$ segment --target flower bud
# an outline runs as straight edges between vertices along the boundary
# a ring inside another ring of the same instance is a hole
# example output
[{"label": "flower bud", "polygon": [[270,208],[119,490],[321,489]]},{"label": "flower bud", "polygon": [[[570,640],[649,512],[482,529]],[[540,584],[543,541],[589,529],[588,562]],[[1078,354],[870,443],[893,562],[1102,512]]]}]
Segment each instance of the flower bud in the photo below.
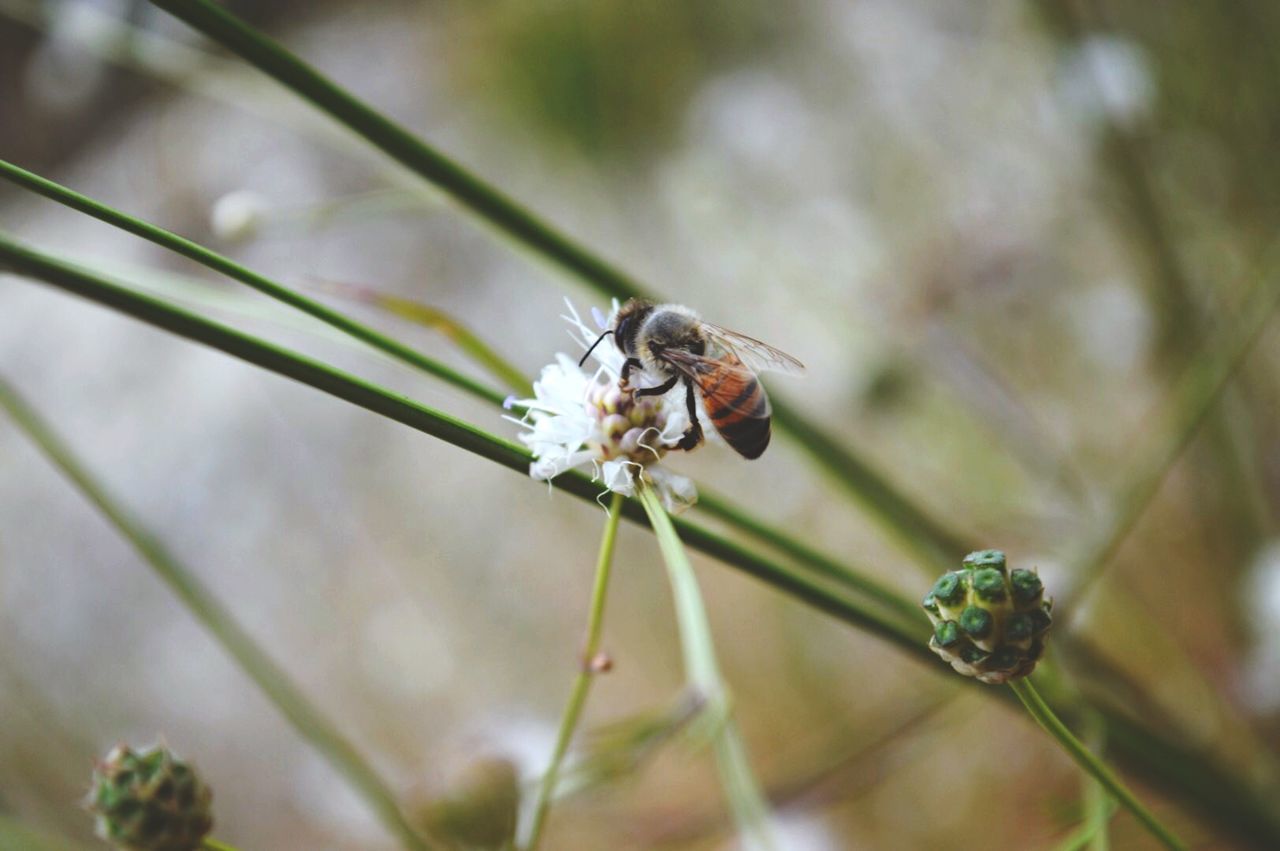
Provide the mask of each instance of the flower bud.
[{"label": "flower bud", "polygon": [[451,792],[430,802],[421,809],[419,820],[434,835],[451,843],[448,847],[481,850],[509,848],[514,839],[520,798],[519,779],[515,767],[509,760],[487,756],[471,764],[457,779]]},{"label": "flower bud", "polygon": [[1028,675],[1043,654],[1045,638],[1052,623],[1051,613],[1052,601],[1044,599],[1043,586],[1035,571],[1020,569],[1008,571],[1004,553],[997,550],[983,550],[966,555],[960,571],[949,572],[940,577],[921,603],[935,628],[929,647],[958,672],[995,685]]},{"label": "flower bud", "polygon": [[236,190],[225,195],[218,199],[213,206],[210,215],[210,227],[218,239],[230,242],[244,241],[253,237],[257,234],[265,218],[266,202],[261,196],[251,190]]},{"label": "flower bud", "polygon": [[136,752],[125,745],[116,745],[94,770],[92,789],[86,806],[97,816],[97,831],[99,836],[116,847],[128,851],[196,851],[212,828],[211,793],[189,765],[179,760],[166,748],[159,746]]}]

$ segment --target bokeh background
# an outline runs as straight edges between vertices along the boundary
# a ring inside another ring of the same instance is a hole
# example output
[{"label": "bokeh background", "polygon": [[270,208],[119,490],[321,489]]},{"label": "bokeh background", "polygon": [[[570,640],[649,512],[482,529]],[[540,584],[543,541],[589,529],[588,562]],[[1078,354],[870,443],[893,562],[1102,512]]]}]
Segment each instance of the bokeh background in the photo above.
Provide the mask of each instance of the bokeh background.
[{"label": "bokeh background", "polygon": [[[1072,588],[1071,553],[1109,520],[1143,447],[1167,433],[1171,389],[1262,275],[1280,218],[1280,6],[1263,0],[1211,3],[691,0],[687,2],[271,2],[229,4],[351,89],[672,299],[798,355],[810,374],[766,384],[827,428],[961,539],[1002,548],[1064,594]],[[0,367],[131,510],[186,561],[417,809],[451,790],[479,758],[510,760],[527,781],[544,767],[575,667],[603,514],[592,506],[326,396],[13,276],[0,277]],[[356,285],[421,300],[462,319],[529,375],[567,347],[562,298],[587,308],[601,299],[512,246],[288,95],[145,2],[0,0],[0,156],[223,251],[268,274],[333,301],[469,373],[482,374],[439,334],[332,295],[333,285]],[[391,849],[378,824],[118,536],[9,423],[0,422],[0,816],[66,848],[98,848],[80,806],[92,760],[114,742],[164,740],[197,763],[215,789],[219,837],[246,849]],[[1080,821],[1081,787],[1073,765],[1026,720],[870,638],[704,558],[695,559],[756,772],[775,794],[786,849],[1052,848]],[[1070,675],[1167,734],[1210,751],[1260,789],[1275,789],[1280,730],[1280,335],[1266,331],[1093,590],[1058,626]],[[315,355],[504,435],[516,432],[492,410],[150,245],[9,186],[0,186],[0,223],[23,238]],[[782,436],[753,464],[715,446],[673,464],[806,540],[917,598],[937,573]],[[710,756],[674,741],[554,809],[546,846],[559,849],[732,848]],[[597,728],[670,708],[683,681],[669,594],[652,535],[624,526],[605,632],[616,669],[594,687],[585,724]],[[1158,811],[1202,847],[1248,848],[1139,786]],[[1139,825],[1123,813],[1111,825],[1114,848],[1149,847]]]}]

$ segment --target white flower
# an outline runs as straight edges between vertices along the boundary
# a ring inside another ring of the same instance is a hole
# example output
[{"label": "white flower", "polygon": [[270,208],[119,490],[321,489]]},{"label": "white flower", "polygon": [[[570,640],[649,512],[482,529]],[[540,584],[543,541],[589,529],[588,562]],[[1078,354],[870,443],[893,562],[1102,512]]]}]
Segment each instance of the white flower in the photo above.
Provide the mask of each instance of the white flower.
[{"label": "white flower", "polygon": [[230,192],[217,199],[212,208],[210,215],[210,226],[215,236],[221,240],[231,242],[243,241],[256,236],[266,216],[267,208],[267,201],[255,191],[241,189]]},{"label": "white flower", "polygon": [[[640,397],[617,388],[624,358],[611,341],[605,341],[591,352],[599,365],[590,375],[570,355],[557,354],[555,362],[545,367],[534,385],[534,399],[508,399],[506,406],[526,409],[522,419],[507,418],[527,428],[518,438],[532,449],[535,458],[529,474],[538,480],[549,480],[570,469],[591,465],[594,479],[611,491],[633,497],[637,475],[654,487],[668,511],[676,514],[696,502],[697,492],[691,480],[667,470],[659,463],[668,450],[677,445],[689,425],[687,411],[666,397]],[[570,315],[563,317],[571,326],[570,335],[584,351],[599,336],[584,324],[572,304],[567,302]],[[602,330],[612,325],[612,315],[606,319],[593,310]]]}]

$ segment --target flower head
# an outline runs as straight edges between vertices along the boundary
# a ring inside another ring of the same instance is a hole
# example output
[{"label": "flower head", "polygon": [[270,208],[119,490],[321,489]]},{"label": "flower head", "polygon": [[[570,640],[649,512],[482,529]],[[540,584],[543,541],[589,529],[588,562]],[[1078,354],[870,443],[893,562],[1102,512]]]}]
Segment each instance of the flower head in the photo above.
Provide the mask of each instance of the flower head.
[{"label": "flower head", "polygon": [[[642,396],[618,388],[624,358],[614,345],[598,345],[591,353],[598,366],[590,374],[568,355],[557,354],[555,362],[545,367],[534,385],[534,399],[508,399],[507,407],[521,407],[526,411],[521,419],[508,418],[527,428],[518,438],[532,449],[535,458],[529,473],[538,480],[549,480],[570,469],[590,466],[596,479],[609,490],[632,497],[638,477],[654,487],[669,511],[676,513],[696,502],[696,491],[690,479],[670,472],[659,463],[668,450],[677,445],[690,423],[684,408],[665,397]],[[584,351],[597,336],[569,303],[570,335]],[[602,330],[612,325],[612,316],[602,319],[597,312],[596,319]]]},{"label": "flower head", "polygon": [[119,848],[131,851],[196,851],[212,827],[210,805],[211,793],[191,768],[162,745],[136,752],[125,745],[117,745],[96,768],[87,807],[97,816],[99,836]]},{"label": "flower head", "polygon": [[1003,683],[1030,674],[1043,652],[1046,635],[1052,623],[1051,612],[1052,600],[1045,599],[1043,584],[1035,572],[1024,569],[1007,570],[1005,554],[997,549],[973,552],[964,558],[961,570],[945,573],[923,599],[922,605],[935,628],[929,647],[932,651],[950,663],[957,672],[991,684]]}]

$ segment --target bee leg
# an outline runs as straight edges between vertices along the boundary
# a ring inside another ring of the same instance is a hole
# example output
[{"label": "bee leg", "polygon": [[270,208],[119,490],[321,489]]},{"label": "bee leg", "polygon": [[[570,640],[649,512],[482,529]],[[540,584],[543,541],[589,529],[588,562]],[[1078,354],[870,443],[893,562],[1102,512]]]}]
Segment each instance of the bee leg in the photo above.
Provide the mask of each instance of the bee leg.
[{"label": "bee leg", "polygon": [[684,381],[686,389],[686,404],[690,419],[690,425],[677,445],[678,449],[689,451],[697,447],[703,441],[703,432],[697,414],[694,386],[691,380],[685,376]]},{"label": "bee leg", "polygon": [[637,397],[650,396],[661,396],[673,389],[679,380],[679,376],[675,376],[669,380],[659,385],[638,389],[634,392]]},{"label": "bee leg", "polygon": [[629,390],[629,376],[632,369],[637,368],[643,368],[642,362],[635,358],[627,358],[622,367],[619,385],[619,388],[625,391]]}]

